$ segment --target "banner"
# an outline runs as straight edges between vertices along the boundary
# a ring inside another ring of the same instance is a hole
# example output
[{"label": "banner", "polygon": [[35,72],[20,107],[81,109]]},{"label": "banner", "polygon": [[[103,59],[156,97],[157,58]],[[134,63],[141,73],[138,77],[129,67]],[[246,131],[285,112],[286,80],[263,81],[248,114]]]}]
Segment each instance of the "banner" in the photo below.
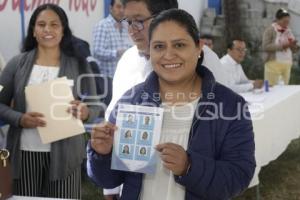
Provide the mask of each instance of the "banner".
[{"label": "banner", "polygon": [[7,61],[15,55],[17,55],[20,51],[22,40],[22,22],[24,25],[25,34],[26,34],[28,23],[31,15],[34,10],[39,6],[46,3],[50,3],[58,5],[64,9],[68,17],[69,21],[73,34],[91,43],[92,37],[92,31],[93,27],[104,15],[104,0],[0,0],[0,26],[1,24],[0,50],[6,61]]},{"label": "banner", "polygon": [[[0,26],[1,24],[0,33],[0,52],[4,57],[6,61],[7,61],[19,53],[22,45],[22,39],[26,34],[28,23],[32,12],[39,6],[46,3],[52,3],[58,5],[64,9],[67,14],[70,24],[71,29],[76,36],[85,40],[91,44],[92,40],[92,30],[95,24],[106,15],[109,13],[109,8],[110,0],[0,0]],[[199,26],[200,20],[204,10],[208,7],[208,0],[178,0],[179,6],[180,8],[185,10],[192,14]]]}]

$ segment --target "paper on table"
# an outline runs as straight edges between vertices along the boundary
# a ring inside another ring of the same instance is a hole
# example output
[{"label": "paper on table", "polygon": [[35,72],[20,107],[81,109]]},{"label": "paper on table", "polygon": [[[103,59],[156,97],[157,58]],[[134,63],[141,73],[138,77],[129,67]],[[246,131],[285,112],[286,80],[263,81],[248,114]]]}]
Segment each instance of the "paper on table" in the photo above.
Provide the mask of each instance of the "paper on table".
[{"label": "paper on table", "polygon": [[49,143],[70,137],[81,134],[85,132],[83,124],[81,120],[74,118],[71,114],[67,112],[68,107],[70,107],[70,101],[74,100],[73,94],[69,85],[69,82],[66,77],[62,77],[51,81],[46,82],[36,85],[31,85],[26,87],[25,90],[26,100],[28,105],[32,111],[41,113],[45,116],[45,120],[47,124],[46,127],[39,127],[37,128],[40,135],[43,143]]}]

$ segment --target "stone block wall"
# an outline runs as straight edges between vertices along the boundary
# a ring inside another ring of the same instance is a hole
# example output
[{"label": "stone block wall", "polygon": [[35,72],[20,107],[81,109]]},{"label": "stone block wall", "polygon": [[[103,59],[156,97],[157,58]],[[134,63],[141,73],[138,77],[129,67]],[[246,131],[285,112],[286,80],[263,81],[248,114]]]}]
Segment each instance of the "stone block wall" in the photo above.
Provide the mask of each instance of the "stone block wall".
[{"label": "stone block wall", "polygon": [[[286,3],[273,3],[267,2],[263,0],[240,0],[238,7],[240,10],[240,24],[241,36],[247,40],[247,46],[249,50],[247,56],[243,65],[247,74],[250,78],[263,78],[263,68],[264,64],[262,58],[262,38],[264,30],[275,20],[275,15],[276,11],[280,8],[286,8],[287,10],[288,4]],[[200,29],[200,33],[204,34],[210,34],[214,36],[214,50],[220,57],[226,53],[226,40],[225,35],[226,29],[224,17],[223,15],[215,15],[215,12],[211,9],[207,9],[204,13],[203,17],[201,19]],[[295,63],[298,63],[297,59],[298,55],[296,58]],[[210,24],[213,22],[213,25]]]}]

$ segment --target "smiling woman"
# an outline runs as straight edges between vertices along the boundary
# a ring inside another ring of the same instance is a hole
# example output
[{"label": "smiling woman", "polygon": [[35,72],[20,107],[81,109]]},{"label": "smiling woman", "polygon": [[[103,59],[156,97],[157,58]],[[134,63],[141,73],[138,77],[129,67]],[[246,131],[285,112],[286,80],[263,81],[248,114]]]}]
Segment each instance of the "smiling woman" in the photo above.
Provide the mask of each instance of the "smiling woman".
[{"label": "smiling woman", "polygon": [[36,21],[33,35],[35,38],[38,44],[38,48],[40,49],[55,48],[59,49],[59,45],[61,40],[63,36],[63,28],[58,16],[54,11],[50,10],[46,10],[42,12],[41,12],[39,16]]},{"label": "smiling woman", "polygon": [[[163,120],[160,140],[160,144],[156,146],[157,153],[160,155],[155,174],[145,175],[129,172],[110,170],[111,151],[113,146],[113,136],[117,113],[117,106],[110,116],[109,123],[104,123],[94,129],[88,153],[89,157],[88,164],[90,176],[103,187],[113,187],[124,184],[121,198],[127,200],[136,199],[151,200],[155,199],[160,200],[170,199],[175,200],[229,199],[243,191],[249,184],[255,170],[254,145],[254,138],[252,124],[245,100],[234,92],[216,82],[212,74],[206,67],[201,65],[199,57],[201,50],[199,43],[199,33],[193,17],[185,11],[177,9],[170,9],[161,13],[151,21],[149,30],[150,46],[150,57],[154,70],[147,78],[145,82],[134,87],[125,94],[119,103],[159,107],[164,108]],[[216,109],[220,109],[230,117],[225,119],[220,116],[209,117]],[[244,113],[239,112],[238,104],[244,106]],[[156,94],[160,94],[160,98],[155,98]],[[172,97],[166,95],[172,93]],[[185,95],[175,95],[181,93]]]},{"label": "smiling woman", "polygon": [[[37,130],[38,127],[46,127],[47,125],[43,114],[29,108],[25,96],[25,87],[28,85],[34,85],[55,79],[58,77],[66,76],[75,82],[73,90],[73,94],[76,100],[70,102],[70,111],[73,116],[81,120],[93,120],[98,114],[98,109],[94,106],[87,106],[87,104],[80,101],[80,96],[75,92],[79,91],[83,94],[96,95],[96,89],[94,79],[84,80],[77,84],[77,78],[86,73],[91,73],[91,69],[84,59],[77,54],[72,44],[72,34],[69,26],[68,19],[63,9],[56,5],[52,4],[45,4],[37,8],[33,13],[30,19],[27,35],[23,47],[22,54],[16,56],[9,61],[0,78],[0,84],[5,86],[0,95],[0,118],[10,125],[7,141],[7,147],[11,153],[11,159],[13,170],[14,186],[13,194],[23,196],[31,196],[65,198],[70,198],[79,199],[81,195],[80,175],[81,171],[81,164],[85,156],[85,152],[84,139],[83,135],[76,136],[65,139],[49,144],[43,144]],[[92,104],[96,106],[96,101],[92,100]],[[12,101],[14,102],[12,107],[10,107]],[[56,134],[56,130],[53,130],[53,134]]]},{"label": "smiling woman", "polygon": [[[201,49],[198,38],[194,41],[191,35],[189,35],[186,29],[181,27],[183,26],[174,21],[166,21],[161,23],[156,27],[154,33],[150,26],[150,52],[152,65],[154,70],[159,75],[160,89],[161,95],[163,99],[172,91],[175,93],[181,92],[185,92],[185,95],[171,95],[178,98],[173,100],[173,102],[179,102],[177,101],[188,102],[194,100],[200,96],[201,80],[199,76],[195,73],[199,55],[201,54]],[[191,93],[198,93],[197,95],[193,95],[194,99],[189,99]],[[152,27],[155,25],[153,22]],[[180,99],[177,97],[183,97]]]}]

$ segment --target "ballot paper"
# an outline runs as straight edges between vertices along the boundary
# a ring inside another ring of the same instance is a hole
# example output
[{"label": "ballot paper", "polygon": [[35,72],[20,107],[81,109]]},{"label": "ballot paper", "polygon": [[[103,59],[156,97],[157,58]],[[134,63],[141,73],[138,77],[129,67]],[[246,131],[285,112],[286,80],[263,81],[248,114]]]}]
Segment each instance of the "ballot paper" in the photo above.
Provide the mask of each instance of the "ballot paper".
[{"label": "ballot paper", "polygon": [[153,174],[155,171],[158,158],[158,154],[154,147],[159,143],[160,139],[163,115],[163,109],[156,107],[139,106],[133,105],[119,104],[116,125],[118,128],[115,133],[113,150],[112,157],[111,168],[117,170],[136,172],[149,174]]},{"label": "ballot paper", "polygon": [[85,131],[82,121],[76,118],[70,113],[67,112],[67,110],[70,106],[70,102],[74,99],[70,86],[70,81],[66,77],[62,77],[51,81],[46,82],[36,85],[30,85],[25,88],[25,92],[27,105],[31,111],[42,113],[46,122],[46,127],[38,127],[37,129],[41,137],[42,142],[45,144],[53,142],[84,133]]}]

